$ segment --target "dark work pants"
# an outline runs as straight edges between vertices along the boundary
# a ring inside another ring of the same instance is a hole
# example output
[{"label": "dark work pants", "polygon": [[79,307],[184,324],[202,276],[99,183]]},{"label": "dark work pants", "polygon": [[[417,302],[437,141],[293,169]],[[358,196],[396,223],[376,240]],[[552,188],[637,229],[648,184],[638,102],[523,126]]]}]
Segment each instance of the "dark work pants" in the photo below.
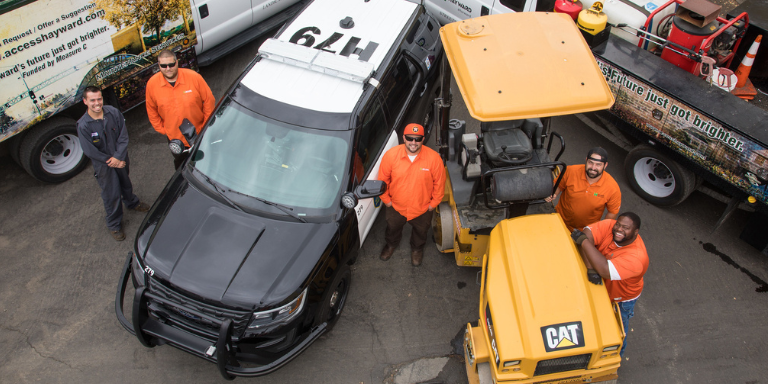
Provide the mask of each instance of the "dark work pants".
[{"label": "dark work pants", "polygon": [[409,221],[392,207],[385,207],[385,216],[387,224],[387,228],[385,234],[385,240],[388,245],[394,248],[398,246],[401,240],[403,228],[407,222],[412,225],[412,231],[410,241],[410,246],[412,251],[417,250],[423,250],[426,240],[428,231],[431,225],[433,211],[427,211],[423,214]]},{"label": "dark work pants", "polygon": [[112,232],[121,229],[121,222],[123,214],[122,203],[125,203],[126,207],[130,209],[134,207],[139,203],[139,199],[132,191],[132,185],[129,178],[128,165],[124,168],[111,168],[104,164],[95,169],[97,181],[102,191],[101,195],[104,205],[106,213],[106,222],[107,226]]}]

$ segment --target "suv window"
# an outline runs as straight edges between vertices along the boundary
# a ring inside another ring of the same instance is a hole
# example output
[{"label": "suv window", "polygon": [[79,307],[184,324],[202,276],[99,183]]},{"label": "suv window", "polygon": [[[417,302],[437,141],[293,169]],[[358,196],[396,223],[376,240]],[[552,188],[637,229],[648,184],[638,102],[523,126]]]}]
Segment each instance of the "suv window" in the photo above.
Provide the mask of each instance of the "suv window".
[{"label": "suv window", "polygon": [[418,78],[419,72],[417,68],[402,55],[391,71],[383,80],[381,90],[387,105],[387,120],[392,124],[398,124],[398,118],[407,102],[410,94]]},{"label": "suv window", "polygon": [[375,162],[379,152],[383,147],[390,132],[385,116],[384,110],[379,98],[374,96],[363,114],[363,120],[357,147],[356,152],[355,167],[362,165],[362,170],[355,169],[355,174],[358,178],[358,181],[362,181],[364,175],[366,175]]}]

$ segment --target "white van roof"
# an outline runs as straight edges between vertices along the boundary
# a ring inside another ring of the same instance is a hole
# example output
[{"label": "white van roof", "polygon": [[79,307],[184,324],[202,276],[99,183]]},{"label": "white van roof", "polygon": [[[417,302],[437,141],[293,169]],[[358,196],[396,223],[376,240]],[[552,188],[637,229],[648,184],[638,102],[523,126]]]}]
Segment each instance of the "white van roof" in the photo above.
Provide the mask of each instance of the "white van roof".
[{"label": "white van roof", "polygon": [[[379,66],[418,5],[405,0],[315,0],[275,38],[264,42],[259,52],[263,57],[240,82],[253,91],[271,99],[303,108],[324,112],[351,113],[362,93],[364,83]],[[326,41],[324,50],[314,48]],[[352,19],[353,26],[343,21],[348,17]],[[355,53],[348,53],[350,47],[357,47]]]}]

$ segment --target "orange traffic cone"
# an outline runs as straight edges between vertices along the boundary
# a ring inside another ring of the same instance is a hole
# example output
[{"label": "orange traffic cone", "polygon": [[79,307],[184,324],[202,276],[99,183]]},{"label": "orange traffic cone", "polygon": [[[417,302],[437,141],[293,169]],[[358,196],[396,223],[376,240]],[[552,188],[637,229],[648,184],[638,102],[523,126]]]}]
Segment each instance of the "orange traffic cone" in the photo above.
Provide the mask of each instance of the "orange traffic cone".
[{"label": "orange traffic cone", "polygon": [[736,84],[736,88],[731,91],[731,93],[745,100],[752,100],[756,96],[757,91],[748,77],[763,35],[759,35],[755,40],[735,72],[734,72],[738,79]]}]

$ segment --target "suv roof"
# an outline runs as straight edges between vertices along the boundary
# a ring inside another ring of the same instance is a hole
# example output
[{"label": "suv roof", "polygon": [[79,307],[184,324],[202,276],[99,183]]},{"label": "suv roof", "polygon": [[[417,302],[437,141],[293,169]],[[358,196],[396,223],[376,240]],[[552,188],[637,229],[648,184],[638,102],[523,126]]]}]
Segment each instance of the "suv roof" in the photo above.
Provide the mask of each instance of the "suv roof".
[{"label": "suv roof", "polygon": [[363,92],[364,84],[377,71],[418,5],[404,0],[378,1],[344,0],[315,0],[302,13],[283,28],[277,37],[266,41],[260,49],[261,60],[246,74],[241,83],[258,94],[280,102],[316,111],[336,113],[351,113]]}]

